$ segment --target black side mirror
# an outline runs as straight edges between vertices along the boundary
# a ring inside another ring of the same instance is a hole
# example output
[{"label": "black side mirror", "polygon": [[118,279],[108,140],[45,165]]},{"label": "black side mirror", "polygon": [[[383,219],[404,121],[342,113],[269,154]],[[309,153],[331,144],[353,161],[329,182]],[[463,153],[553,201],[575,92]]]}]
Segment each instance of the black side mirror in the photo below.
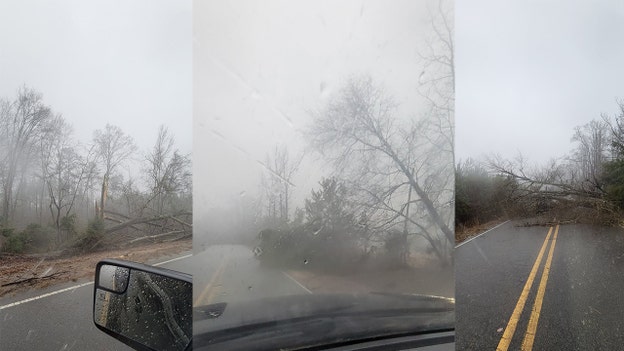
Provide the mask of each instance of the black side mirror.
[{"label": "black side mirror", "polygon": [[174,271],[127,261],[108,259],[99,262],[96,267],[94,290],[93,317],[95,325],[101,330],[130,346],[138,350],[190,350],[192,338],[192,279],[190,275]]}]

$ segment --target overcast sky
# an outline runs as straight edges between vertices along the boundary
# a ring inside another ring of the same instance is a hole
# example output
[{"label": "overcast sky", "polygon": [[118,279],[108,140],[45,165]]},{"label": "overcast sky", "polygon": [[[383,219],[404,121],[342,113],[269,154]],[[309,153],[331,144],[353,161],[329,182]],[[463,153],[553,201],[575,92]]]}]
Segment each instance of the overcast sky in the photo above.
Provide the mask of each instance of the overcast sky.
[{"label": "overcast sky", "polygon": [[[329,1],[239,1],[199,1],[194,3],[194,197],[194,210],[199,214],[205,207],[220,206],[240,194],[257,195],[262,166],[258,163],[278,144],[287,145],[293,157],[303,152],[306,144],[300,132],[312,121],[308,110],[319,109],[351,74],[369,73],[378,83],[382,83],[401,105],[399,114],[416,118],[423,105],[416,92],[419,73],[417,50],[427,31],[427,1]],[[320,176],[330,171],[310,155],[306,157],[293,181],[295,205],[300,206],[312,188],[317,188]]]},{"label": "overcast sky", "polygon": [[615,98],[624,98],[624,1],[516,1],[477,0],[456,2],[456,160],[479,156],[494,152],[510,158],[520,152],[533,162],[541,163],[566,153],[573,147],[570,141],[575,126],[584,124],[604,113],[614,114],[617,108]]},{"label": "overcast sky", "polygon": [[178,147],[185,152],[191,152],[192,142],[192,23],[192,1],[68,1],[26,0],[26,1],[0,1],[0,97],[13,99],[19,87],[26,85],[42,93],[46,104],[72,124],[77,138],[83,142],[90,141],[94,130],[103,128],[107,122],[116,125],[133,137],[142,151],[154,144],[159,124],[166,124],[175,135]]}]

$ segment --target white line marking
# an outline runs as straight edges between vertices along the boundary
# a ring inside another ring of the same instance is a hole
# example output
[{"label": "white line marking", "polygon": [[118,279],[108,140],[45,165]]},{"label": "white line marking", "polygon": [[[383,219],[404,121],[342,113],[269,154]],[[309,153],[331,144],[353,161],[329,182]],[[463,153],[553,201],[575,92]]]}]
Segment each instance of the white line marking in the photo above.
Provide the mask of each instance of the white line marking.
[{"label": "white line marking", "polygon": [[59,290],[48,293],[41,295],[35,297],[29,298],[19,301],[2,306],[0,306],[0,310],[7,308],[16,306],[24,303],[33,301],[64,292],[73,290],[82,287],[93,284],[93,282],[88,282],[86,283],[85,283],[73,286]]},{"label": "white line marking", "polygon": [[487,230],[486,231],[471,238],[455,246],[455,248],[457,248],[471,241],[484,234],[497,228],[510,221],[511,220],[508,220],[496,226]]},{"label": "white line marking", "polygon": [[[37,296],[14,302],[6,305],[0,306],[0,311],[7,308],[12,307],[25,303],[33,301],[65,292],[93,284],[93,282],[88,282],[55,291]],[[189,254],[184,256],[183,256],[172,259],[158,263],[153,265],[156,266],[168,263],[174,261],[190,257],[193,255]]]},{"label": "white line marking", "polygon": [[433,298],[443,299],[450,302],[455,302],[455,298],[446,297],[446,296],[435,295],[425,294],[420,294],[416,293],[414,294],[410,294],[414,296],[419,296]]},{"label": "white line marking", "polygon": [[307,288],[306,287],[291,276],[285,272],[283,271],[281,272],[288,278],[298,285],[300,287],[310,294],[313,294],[312,291]]},{"label": "white line marking", "polygon": [[165,261],[158,263],[154,264],[154,266],[157,266],[161,265],[175,261],[187,258],[192,256],[192,254],[189,254],[182,256]]}]

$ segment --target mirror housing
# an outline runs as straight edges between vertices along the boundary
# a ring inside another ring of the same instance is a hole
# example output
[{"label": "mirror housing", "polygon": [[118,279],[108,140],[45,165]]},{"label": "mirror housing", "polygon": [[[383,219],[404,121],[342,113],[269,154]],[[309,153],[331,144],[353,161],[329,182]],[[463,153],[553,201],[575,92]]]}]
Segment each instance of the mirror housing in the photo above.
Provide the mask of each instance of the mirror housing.
[{"label": "mirror housing", "polygon": [[170,270],[122,260],[107,259],[99,262],[96,267],[93,307],[93,320],[97,328],[138,350],[190,350],[192,338],[192,279],[190,275]]}]

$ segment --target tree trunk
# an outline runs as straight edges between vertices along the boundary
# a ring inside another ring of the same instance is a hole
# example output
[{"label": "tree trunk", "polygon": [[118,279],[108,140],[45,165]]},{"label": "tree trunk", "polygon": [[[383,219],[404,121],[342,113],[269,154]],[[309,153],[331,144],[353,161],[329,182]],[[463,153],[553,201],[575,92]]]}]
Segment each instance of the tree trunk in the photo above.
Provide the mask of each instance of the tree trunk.
[{"label": "tree trunk", "polygon": [[101,193],[100,206],[98,215],[100,219],[104,219],[104,214],[105,206],[107,198],[108,184],[109,178],[108,180],[108,175],[104,175],[102,184]]}]

